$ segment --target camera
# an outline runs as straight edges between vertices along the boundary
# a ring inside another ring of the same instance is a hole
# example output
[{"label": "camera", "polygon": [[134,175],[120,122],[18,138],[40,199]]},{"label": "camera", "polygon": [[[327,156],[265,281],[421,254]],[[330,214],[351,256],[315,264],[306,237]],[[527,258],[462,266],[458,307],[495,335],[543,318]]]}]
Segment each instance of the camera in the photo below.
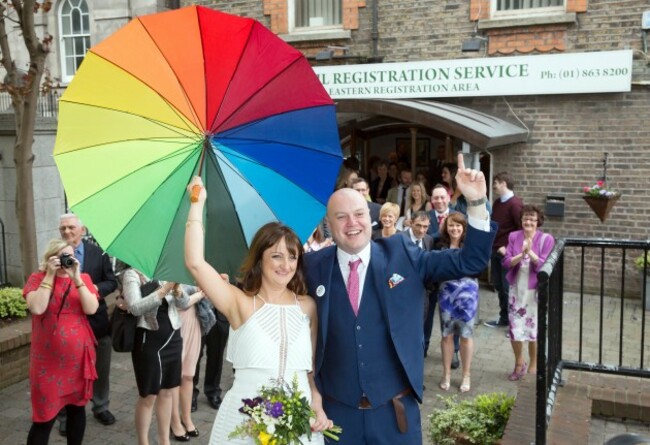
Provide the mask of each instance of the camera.
[{"label": "camera", "polygon": [[71,268],[73,267],[75,263],[73,255],[66,253],[62,253],[59,258],[60,260],[60,264],[62,268]]}]

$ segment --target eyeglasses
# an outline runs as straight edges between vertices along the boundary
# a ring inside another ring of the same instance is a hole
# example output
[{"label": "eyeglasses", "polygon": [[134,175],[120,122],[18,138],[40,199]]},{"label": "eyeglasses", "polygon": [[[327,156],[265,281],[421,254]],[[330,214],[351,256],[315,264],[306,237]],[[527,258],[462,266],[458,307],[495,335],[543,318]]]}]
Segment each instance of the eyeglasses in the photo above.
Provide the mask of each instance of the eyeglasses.
[{"label": "eyeglasses", "polygon": [[537,218],[533,217],[524,217],[523,216],[522,221],[535,222],[539,221],[538,220]]}]

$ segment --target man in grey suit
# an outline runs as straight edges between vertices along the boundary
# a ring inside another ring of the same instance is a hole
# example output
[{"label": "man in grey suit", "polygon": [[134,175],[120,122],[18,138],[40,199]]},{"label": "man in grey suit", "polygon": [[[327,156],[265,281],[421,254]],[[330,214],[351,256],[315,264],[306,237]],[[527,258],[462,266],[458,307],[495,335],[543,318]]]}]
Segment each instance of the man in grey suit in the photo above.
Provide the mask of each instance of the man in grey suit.
[{"label": "man in grey suit", "polygon": [[392,202],[398,204],[400,207],[400,216],[404,216],[405,212],[406,200],[408,189],[412,182],[412,173],[409,169],[404,169],[400,171],[399,176],[400,183],[398,186],[391,188],[388,192],[386,202]]},{"label": "man in grey suit", "polygon": [[[404,236],[421,249],[429,251],[434,249],[434,238],[427,233],[431,223],[427,212],[419,211],[412,215],[410,228],[398,234]],[[433,316],[435,312],[435,307],[437,303],[437,290],[435,284],[427,287],[423,297],[424,301],[424,340],[423,345],[425,358],[427,355],[430,337],[432,332],[433,320]]]},{"label": "man in grey suit", "polygon": [[361,193],[367,201],[368,206],[370,214],[372,230],[382,229],[382,225],[380,219],[380,213],[381,205],[377,203],[371,201],[369,191],[369,187],[368,183],[364,178],[358,177],[357,179],[353,180],[352,187],[355,190]]},{"label": "man in grey suit", "polygon": [[434,240],[432,236],[426,233],[430,226],[430,221],[428,213],[423,211],[418,211],[413,214],[411,220],[411,225],[408,229],[400,233],[401,235],[406,237],[409,239],[420,248],[428,251],[433,250],[434,244]]}]

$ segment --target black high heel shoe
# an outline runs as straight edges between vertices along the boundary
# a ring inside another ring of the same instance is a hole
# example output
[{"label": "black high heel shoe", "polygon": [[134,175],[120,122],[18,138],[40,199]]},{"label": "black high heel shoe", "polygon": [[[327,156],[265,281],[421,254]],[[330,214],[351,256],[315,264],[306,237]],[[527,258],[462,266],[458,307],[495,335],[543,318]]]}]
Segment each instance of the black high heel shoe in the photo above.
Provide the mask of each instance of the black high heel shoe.
[{"label": "black high heel shoe", "polygon": [[186,432],[186,434],[190,437],[200,437],[198,436],[200,435],[198,430],[195,426],[195,429],[192,431],[187,430],[187,428],[182,420],[181,419],[181,423],[184,428],[185,428]]},{"label": "black high heel shoe", "polygon": [[170,426],[170,432],[172,436],[174,439],[175,440],[179,442],[186,442],[190,441],[190,437],[186,431],[183,435],[178,436],[174,433],[172,428]]}]

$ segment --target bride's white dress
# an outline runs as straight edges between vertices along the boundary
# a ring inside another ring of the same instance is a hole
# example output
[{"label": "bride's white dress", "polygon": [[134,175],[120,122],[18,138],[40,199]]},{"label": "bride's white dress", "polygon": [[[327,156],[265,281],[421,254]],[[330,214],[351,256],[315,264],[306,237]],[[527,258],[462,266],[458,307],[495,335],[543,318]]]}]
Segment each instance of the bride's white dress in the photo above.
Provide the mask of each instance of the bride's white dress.
[{"label": "bride's white dress", "polygon": [[[311,401],[311,392],[306,374],[312,369],[312,353],[310,323],[309,317],[303,313],[297,301],[292,305],[278,305],[265,303],[257,310],[259,296],[254,298],[254,305],[256,309],[250,318],[236,330],[230,329],[226,359],[232,363],[235,370],[235,376],[232,388],[228,391],[218,412],[211,434],[210,445],[236,444],[241,445],[255,444],[252,438],[228,438],[229,434],[248,417],[238,411],[243,405],[242,399],[258,396],[260,385],[271,385],[271,379],[283,378],[286,382],[291,382],[295,373],[298,377],[299,387],[306,397]],[[314,433],[310,442],[306,437],[301,438],[303,444],[323,445],[324,441],[321,433]]]}]

